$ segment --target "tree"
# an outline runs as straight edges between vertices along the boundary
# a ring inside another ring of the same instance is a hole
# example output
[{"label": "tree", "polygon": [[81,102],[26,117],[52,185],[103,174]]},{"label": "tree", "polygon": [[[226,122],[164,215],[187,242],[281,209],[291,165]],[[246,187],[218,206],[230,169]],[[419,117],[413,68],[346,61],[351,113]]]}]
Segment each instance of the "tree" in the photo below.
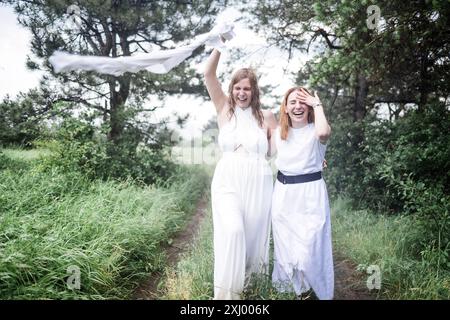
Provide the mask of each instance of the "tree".
[{"label": "tree", "polygon": [[[299,1],[289,0],[277,1],[268,0],[259,2],[254,7],[258,28],[268,36],[270,42],[288,50],[292,59],[300,51],[312,53],[313,57],[302,70],[293,70],[299,85],[308,82],[321,92],[333,132],[332,140],[327,149],[328,168],[326,173],[332,195],[348,194],[357,204],[377,209],[406,210],[405,194],[411,195],[411,190],[429,190],[423,194],[441,194],[432,190],[448,190],[448,180],[423,181],[424,171],[430,170],[429,163],[448,163],[447,147],[450,73],[450,2],[442,0],[391,1],[311,0]],[[389,120],[380,119],[376,109],[381,105],[387,105],[390,113]],[[371,5],[375,5],[381,10],[378,24],[373,19],[373,12],[368,10]],[[447,167],[442,165],[429,174],[433,177],[440,177]],[[417,208],[430,204],[423,201]],[[441,175],[434,172],[442,169]],[[374,21],[377,28],[371,28]]]},{"label": "tree", "polygon": [[43,123],[44,115],[48,112],[49,108],[48,104],[42,100],[38,90],[33,89],[26,93],[22,93],[18,94],[15,100],[11,100],[9,96],[6,96],[0,104],[0,145],[20,145],[26,147],[30,147],[33,140],[44,137],[43,136],[48,131]]},{"label": "tree", "polygon": [[[267,28],[270,40],[293,53],[295,49],[307,52],[316,44],[315,50],[318,54],[315,60],[310,62],[308,76],[313,84],[334,89],[335,93],[342,89],[341,95],[345,97],[349,93],[349,89],[354,90],[350,97],[353,107],[350,113],[354,121],[360,121],[378,103],[392,103],[401,108],[407,103],[414,103],[421,109],[432,99],[447,98],[449,93],[450,73],[450,3],[444,0],[438,1],[351,1],[347,0],[309,1],[269,1],[260,1],[255,8],[255,14],[261,24]],[[370,5],[376,5],[380,10],[380,20],[376,29],[369,28],[373,13],[367,10]]]},{"label": "tree", "polygon": [[[116,144],[120,144],[126,130],[145,132],[152,132],[148,124],[140,120],[149,112],[154,111],[158,106],[144,108],[144,101],[150,95],[157,95],[160,99],[169,94],[204,94],[204,89],[193,70],[185,63],[177,67],[169,74],[157,75],[142,71],[135,74],[127,73],[118,77],[87,72],[74,72],[54,75],[47,59],[56,49],[73,53],[114,57],[125,56],[158,49],[169,49],[179,42],[211,29],[211,22],[221,3],[210,0],[174,1],[121,1],[117,0],[101,1],[79,0],[74,8],[70,0],[30,0],[28,1],[10,1],[18,15],[19,22],[32,32],[31,52],[43,62],[28,59],[28,68],[47,70],[40,87],[47,92],[53,104],[62,101],[68,102],[69,108],[76,109],[82,106],[92,118],[100,118],[103,122],[109,140]],[[75,24],[67,12],[75,8]],[[200,49],[194,52],[194,56],[200,53]]]}]

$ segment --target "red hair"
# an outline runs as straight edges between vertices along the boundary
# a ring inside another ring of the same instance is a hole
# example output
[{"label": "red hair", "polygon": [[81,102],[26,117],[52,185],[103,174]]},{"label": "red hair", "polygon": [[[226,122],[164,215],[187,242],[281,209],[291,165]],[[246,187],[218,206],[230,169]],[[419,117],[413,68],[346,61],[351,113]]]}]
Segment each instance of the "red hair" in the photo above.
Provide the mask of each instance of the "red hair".
[{"label": "red hair", "polygon": [[[287,139],[289,132],[289,128],[292,127],[292,122],[288,114],[286,113],[287,109],[287,100],[290,94],[295,91],[300,91],[300,89],[303,89],[309,93],[309,92],[306,88],[302,87],[293,87],[288,90],[285,94],[280,108],[280,136],[282,140],[287,140]],[[312,107],[308,105],[308,123],[313,123],[314,121],[314,111]]]}]

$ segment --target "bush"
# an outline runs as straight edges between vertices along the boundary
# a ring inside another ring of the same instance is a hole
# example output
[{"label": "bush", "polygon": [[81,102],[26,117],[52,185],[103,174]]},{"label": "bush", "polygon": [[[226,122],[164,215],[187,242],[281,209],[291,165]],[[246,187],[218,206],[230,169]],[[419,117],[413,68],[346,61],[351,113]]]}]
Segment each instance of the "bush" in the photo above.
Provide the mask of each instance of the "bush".
[{"label": "bush", "polygon": [[[331,196],[349,196],[353,201],[353,205],[359,209],[366,208],[385,213],[399,213],[414,214],[420,232],[412,245],[412,249],[416,255],[423,254],[424,250],[437,250],[448,255],[450,227],[449,209],[450,161],[450,136],[447,131],[450,121],[449,110],[441,104],[428,105],[423,112],[411,111],[394,123],[369,116],[358,125],[349,121],[341,121],[333,125],[333,136],[327,153],[328,167],[326,174]],[[441,257],[438,261],[447,261]]]},{"label": "bush", "polygon": [[102,179],[115,178],[121,180],[132,178],[147,184],[154,183],[161,179],[165,179],[171,175],[176,168],[175,164],[169,159],[169,155],[164,148],[150,148],[146,146],[138,148],[134,137],[127,137],[126,132],[120,143],[115,144],[97,133],[93,126],[80,120],[66,119],[57,132],[54,140],[37,142],[37,145],[50,149],[53,154],[42,161],[42,168],[46,169],[56,167],[64,171],[74,171],[82,173],[92,179]]},{"label": "bush", "polygon": [[22,93],[18,95],[15,101],[11,100],[7,95],[0,104],[0,145],[20,145],[28,148],[32,146],[32,141],[39,137],[48,136],[48,130],[42,122],[42,109],[46,106],[37,105],[35,98],[37,94],[35,90],[30,90],[28,94]]}]

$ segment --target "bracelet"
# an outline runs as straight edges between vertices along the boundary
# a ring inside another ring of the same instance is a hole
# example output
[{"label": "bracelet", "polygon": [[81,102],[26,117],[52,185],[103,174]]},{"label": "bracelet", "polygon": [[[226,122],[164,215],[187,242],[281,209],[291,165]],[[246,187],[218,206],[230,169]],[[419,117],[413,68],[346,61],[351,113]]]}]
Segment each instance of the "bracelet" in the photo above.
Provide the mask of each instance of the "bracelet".
[{"label": "bracelet", "polygon": [[319,106],[322,106],[323,107],[322,103],[320,102],[313,104],[312,107],[314,109]]}]

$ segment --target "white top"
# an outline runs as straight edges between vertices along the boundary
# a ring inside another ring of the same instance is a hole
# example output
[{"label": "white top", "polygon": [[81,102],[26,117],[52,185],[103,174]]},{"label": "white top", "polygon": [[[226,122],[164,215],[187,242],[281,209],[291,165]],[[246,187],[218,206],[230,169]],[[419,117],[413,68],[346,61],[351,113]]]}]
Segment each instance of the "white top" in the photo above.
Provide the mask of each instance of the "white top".
[{"label": "white top", "polygon": [[289,128],[289,132],[287,140],[281,140],[280,133],[280,128],[276,129],[275,138],[277,149],[277,156],[275,162],[276,168],[286,175],[296,175],[312,173],[322,171],[323,163],[324,158],[325,158],[326,146],[320,142],[315,132],[315,127],[313,123],[309,123],[307,126],[300,128]]},{"label": "white top", "polygon": [[249,107],[244,110],[236,106],[234,114],[230,120],[225,124],[224,124],[220,130],[218,140],[219,145],[222,152],[233,152],[242,147],[248,154],[255,154],[263,156],[268,152],[268,144],[267,137],[263,129],[259,127],[258,123],[255,117],[253,116],[251,107]]}]

